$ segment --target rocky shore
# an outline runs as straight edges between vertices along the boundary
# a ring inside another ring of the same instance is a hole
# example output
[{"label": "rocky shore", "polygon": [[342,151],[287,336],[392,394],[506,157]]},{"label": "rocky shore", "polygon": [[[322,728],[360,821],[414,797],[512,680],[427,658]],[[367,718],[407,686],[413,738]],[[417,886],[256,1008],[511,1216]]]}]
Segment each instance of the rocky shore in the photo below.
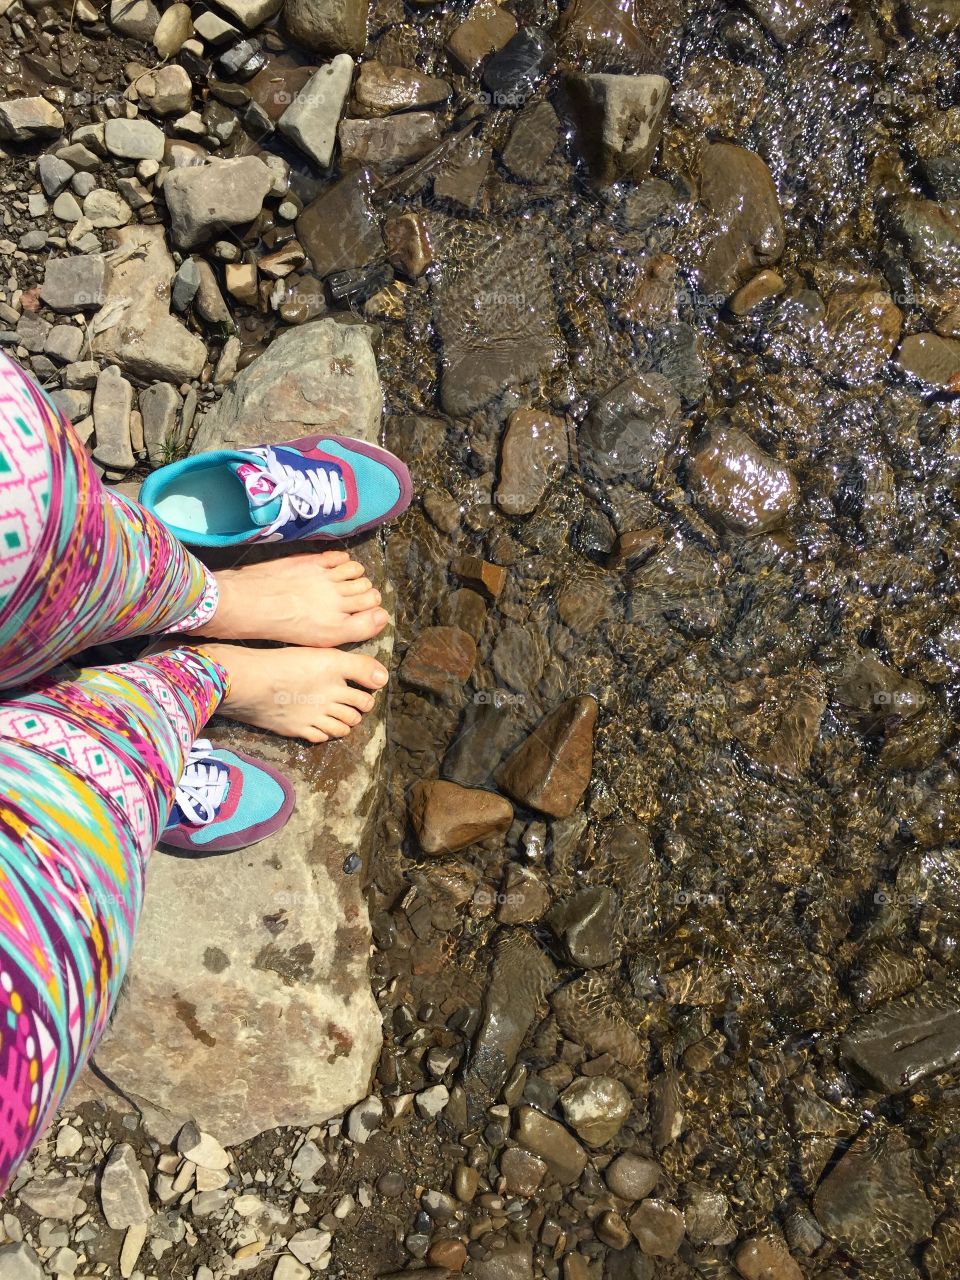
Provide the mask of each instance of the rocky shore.
[{"label": "rocky shore", "polygon": [[37,376],[81,434],[108,483],[126,484],[187,449],[298,436],[305,424],[383,440],[412,466],[418,496],[408,516],[360,553],[397,595],[389,714],[343,745],[273,748],[298,781],[301,805],[286,838],[219,866],[156,860],[129,991],[97,1061],[6,1197],[0,1280],[64,1276],[400,1280],[953,1280],[960,1271],[958,1104],[960,883],[957,530],[960,519],[960,8],[955,0],[879,4],[553,0],[224,0],[208,6],[138,0],[0,0],[0,343]]}]

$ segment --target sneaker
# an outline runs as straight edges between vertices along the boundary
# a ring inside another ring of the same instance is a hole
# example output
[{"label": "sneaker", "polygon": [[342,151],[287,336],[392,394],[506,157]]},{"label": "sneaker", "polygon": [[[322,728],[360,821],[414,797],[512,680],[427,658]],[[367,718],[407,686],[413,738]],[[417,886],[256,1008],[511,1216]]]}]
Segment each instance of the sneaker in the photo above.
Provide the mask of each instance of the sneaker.
[{"label": "sneaker", "polygon": [[300,440],[256,448],[215,451],[192,456],[156,470],[144,481],[138,500],[182,542],[201,547],[221,547],[305,539],[342,539],[365,531],[401,513],[410,503],[413,488],[407,467],[388,450],[354,439],[335,436],[313,436]]},{"label": "sneaker", "polygon": [[167,826],[160,837],[160,843],[173,848],[205,853],[223,853],[252,845],[281,829],[288,821],[295,804],[295,792],[289,780],[266,763],[227,748],[214,746],[209,740],[199,739],[193,745],[176,791],[174,803]]}]

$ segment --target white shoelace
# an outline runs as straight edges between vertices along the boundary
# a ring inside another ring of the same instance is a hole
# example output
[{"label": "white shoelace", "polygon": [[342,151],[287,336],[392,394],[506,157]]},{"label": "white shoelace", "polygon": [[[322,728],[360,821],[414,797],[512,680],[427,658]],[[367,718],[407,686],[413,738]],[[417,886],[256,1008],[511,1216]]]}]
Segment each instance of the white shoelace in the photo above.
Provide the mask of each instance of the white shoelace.
[{"label": "white shoelace", "polygon": [[324,515],[339,513],[346,504],[341,478],[332,467],[324,467],[321,463],[313,464],[308,472],[300,471],[285,463],[269,448],[254,451],[264,460],[263,469],[275,485],[271,499],[280,498],[279,516],[263,531],[267,537],[294,519],[312,519],[322,511]]},{"label": "white shoelace", "polygon": [[175,802],[188,821],[196,825],[208,825],[214,821],[218,807],[223,803],[229,784],[228,773],[221,765],[209,762],[214,750],[212,743],[208,740],[198,739],[192,747],[175,793]]}]

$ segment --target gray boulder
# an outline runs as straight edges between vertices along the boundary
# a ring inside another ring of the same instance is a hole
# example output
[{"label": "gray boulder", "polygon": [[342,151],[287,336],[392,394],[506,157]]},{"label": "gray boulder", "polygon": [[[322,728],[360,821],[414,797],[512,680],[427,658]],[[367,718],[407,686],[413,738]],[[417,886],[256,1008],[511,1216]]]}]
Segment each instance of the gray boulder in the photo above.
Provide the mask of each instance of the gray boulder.
[{"label": "gray boulder", "polygon": [[203,243],[229,226],[250,222],[261,212],[264,198],[271,189],[273,178],[271,171],[263,161],[252,155],[229,160],[213,160],[206,165],[186,167],[170,171],[164,180],[163,193],[171,219],[171,229],[175,245],[190,248]]}]

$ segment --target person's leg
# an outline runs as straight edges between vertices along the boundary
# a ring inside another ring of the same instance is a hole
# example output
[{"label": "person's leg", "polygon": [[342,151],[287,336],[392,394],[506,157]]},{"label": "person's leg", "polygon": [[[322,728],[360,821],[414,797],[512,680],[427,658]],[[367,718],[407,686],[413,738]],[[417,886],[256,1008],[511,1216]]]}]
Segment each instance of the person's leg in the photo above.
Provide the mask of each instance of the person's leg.
[{"label": "person's leg", "polygon": [[331,646],[364,641],[380,632],[389,619],[361,564],[342,551],[326,551],[212,574],[149,512],[102,485],[83,444],[36,384],[14,363],[0,353],[0,689],[16,687],[93,644],[164,631],[216,636],[221,639],[271,639],[292,643]]},{"label": "person's leg", "polygon": [[202,650],[183,648],[130,664],[84,670],[74,682],[43,681],[0,704],[0,1192],[57,1108],[102,1033],[119,992],[142,902],[146,862],[165,824],[186,756],[195,738],[227,692],[228,678],[222,666]]},{"label": "person's leg", "polygon": [[213,615],[217,604],[216,579],[157,520],[104,487],[83,444],[40,389],[13,362],[0,355],[0,688],[15,688],[52,667],[66,656],[98,643],[164,630],[193,629]]}]

